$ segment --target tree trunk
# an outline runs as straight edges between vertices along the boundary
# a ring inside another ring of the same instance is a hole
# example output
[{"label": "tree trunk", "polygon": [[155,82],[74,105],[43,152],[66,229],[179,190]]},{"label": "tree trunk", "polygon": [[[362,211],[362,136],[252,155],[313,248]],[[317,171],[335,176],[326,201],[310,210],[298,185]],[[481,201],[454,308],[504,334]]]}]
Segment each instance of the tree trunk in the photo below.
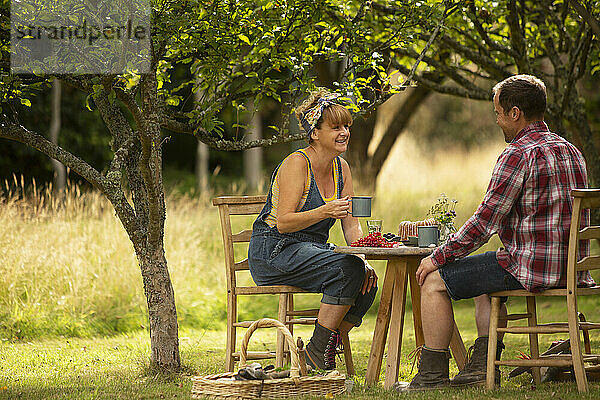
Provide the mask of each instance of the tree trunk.
[{"label": "tree trunk", "polygon": [[356,118],[351,129],[352,135],[350,147],[347,153],[347,158],[352,168],[353,179],[357,181],[357,186],[371,193],[375,191],[378,176],[394,144],[404,131],[420,106],[432,92],[428,88],[418,87],[400,95],[407,96],[402,104],[389,111],[385,111],[393,114],[373,154],[369,156],[368,149],[373,138],[376,125],[376,113],[371,114],[368,119]]},{"label": "tree trunk", "polygon": [[199,193],[205,192],[209,190],[209,148],[204,142],[198,141],[197,145],[195,169],[196,179],[196,188]]},{"label": "tree trunk", "polygon": [[[245,150],[243,155],[244,161],[244,169],[245,179],[250,191],[256,191],[260,190],[263,182],[262,160],[263,154],[263,150],[260,146],[256,148]],[[259,111],[255,111],[250,122],[250,133],[247,137],[247,141],[262,139],[262,118]],[[254,110],[254,104],[250,104],[247,109]]]},{"label": "tree trunk", "polygon": [[[51,109],[50,135],[50,139],[53,144],[58,144],[58,140],[61,124],[61,81],[58,79],[54,79],[52,84]],[[66,184],[66,167],[59,161],[55,159],[51,159],[54,172],[53,185],[54,183],[54,193],[62,200],[64,196]]]},{"label": "tree trunk", "polygon": [[180,368],[177,315],[173,288],[168,271],[167,264],[163,251],[157,251],[148,254],[138,255],[148,307],[150,333],[151,357],[153,365],[163,370],[176,370]]},{"label": "tree trunk", "polygon": [[373,136],[377,118],[376,112],[375,112],[365,119],[361,117],[355,119],[352,123],[350,145],[345,156],[348,162],[351,167],[355,190],[358,189],[372,194],[375,190],[377,173],[380,172],[373,169],[372,160],[368,153],[368,148]]},{"label": "tree trunk", "polygon": [[[144,245],[136,248],[143,279],[145,294],[147,299],[150,328],[152,363],[161,370],[176,370],[180,368],[177,315],[173,289],[164,252],[164,230],[166,214],[165,195],[162,174],[162,135],[160,122],[161,108],[157,93],[157,79],[154,73],[146,74],[141,84],[142,113],[138,118],[138,136],[141,146],[141,156],[139,160],[139,168],[143,182],[142,198],[147,198],[147,222],[145,226]],[[136,237],[132,235],[132,241],[137,242]]]}]

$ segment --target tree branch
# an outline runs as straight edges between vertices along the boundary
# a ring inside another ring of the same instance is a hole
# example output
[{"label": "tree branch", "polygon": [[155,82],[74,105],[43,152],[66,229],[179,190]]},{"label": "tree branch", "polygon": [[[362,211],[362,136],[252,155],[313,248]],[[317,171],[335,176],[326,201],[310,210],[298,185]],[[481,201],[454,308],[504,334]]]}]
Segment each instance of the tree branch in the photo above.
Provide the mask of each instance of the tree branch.
[{"label": "tree branch", "polygon": [[526,42],[519,19],[519,12],[517,8],[516,0],[509,0],[507,6],[508,10],[507,21],[510,31],[510,39],[514,50],[517,55],[513,57],[520,73],[530,73],[530,67],[527,55],[527,46]]},{"label": "tree branch", "polygon": [[581,4],[579,0],[568,0],[572,6],[577,12],[588,24],[591,27],[598,39],[600,39],[600,22]]},{"label": "tree branch", "polygon": [[[490,100],[490,93],[483,89],[477,88],[477,90],[468,90],[462,87],[445,85],[437,83],[421,75],[417,74],[413,78],[427,88],[440,93],[452,95],[465,98],[483,100]],[[406,67],[395,60],[392,61],[393,66],[401,72],[407,74],[409,70]]]},{"label": "tree branch", "polygon": [[392,121],[387,128],[372,157],[372,168],[376,171],[380,171],[388,157],[394,144],[407,125],[414,114],[419,107],[432,92],[424,86],[419,86],[411,90],[403,104],[396,111]]},{"label": "tree branch", "polygon": [[463,57],[478,65],[490,74],[495,80],[501,80],[511,75],[511,73],[503,66],[492,59],[489,55],[479,54],[468,47],[461,44],[446,35],[442,35],[440,41],[445,45],[456,51],[458,53]]},{"label": "tree branch", "polygon": [[[491,39],[487,32],[486,32],[481,23],[474,12],[467,12],[467,15],[475,27],[479,35],[486,45],[492,50],[497,51],[515,58],[518,56],[517,52],[511,48],[503,45]],[[474,43],[476,44],[481,48],[478,43]]]},{"label": "tree branch", "polygon": [[23,143],[64,164],[80,175],[103,193],[106,193],[106,188],[105,181],[101,173],[86,162],[73,154],[48,140],[43,136],[20,125],[2,122],[0,125],[0,137],[16,141]]}]

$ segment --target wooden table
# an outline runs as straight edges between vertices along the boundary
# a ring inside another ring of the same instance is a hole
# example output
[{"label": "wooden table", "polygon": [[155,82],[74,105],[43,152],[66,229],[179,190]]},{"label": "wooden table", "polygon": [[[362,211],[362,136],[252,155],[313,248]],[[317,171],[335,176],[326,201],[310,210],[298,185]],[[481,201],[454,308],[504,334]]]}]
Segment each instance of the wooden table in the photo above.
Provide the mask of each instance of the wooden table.
[{"label": "wooden table", "polygon": [[[338,246],[334,251],[338,253],[351,254],[364,254],[368,260],[387,260],[385,275],[381,289],[381,297],[366,374],[366,384],[370,386],[377,383],[380,374],[386,340],[389,332],[386,369],[384,387],[389,389],[398,379],[406,299],[407,284],[410,279],[410,290],[412,302],[414,328],[417,346],[424,344],[424,340],[420,309],[420,287],[417,283],[415,274],[421,259],[431,254],[434,249],[405,246],[394,248],[360,247]],[[454,358],[459,369],[462,370],[466,361],[466,351],[457,327],[455,326],[450,346]]]}]

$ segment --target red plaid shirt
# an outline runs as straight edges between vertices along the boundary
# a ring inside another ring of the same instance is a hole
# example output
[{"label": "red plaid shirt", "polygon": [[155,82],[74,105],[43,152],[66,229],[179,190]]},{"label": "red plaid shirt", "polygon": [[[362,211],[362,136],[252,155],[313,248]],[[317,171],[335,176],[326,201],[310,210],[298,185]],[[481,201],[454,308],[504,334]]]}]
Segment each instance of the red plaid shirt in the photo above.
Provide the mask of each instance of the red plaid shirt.
[{"label": "red plaid shirt", "polygon": [[[584,158],[578,149],[566,140],[551,132],[544,122],[535,122],[520,131],[499,157],[484,199],[473,216],[443,245],[434,251],[432,258],[435,265],[441,267],[457,258],[464,257],[486,243],[493,234],[497,233],[504,246],[496,254],[499,264],[519,281],[527,290],[534,291],[566,285],[566,271],[568,244],[572,206],[571,189],[587,187],[587,176]],[[578,275],[579,283],[586,286],[595,284],[588,271]],[[582,241],[579,248],[580,258],[589,254],[589,241]],[[582,220],[582,226],[589,226],[589,210],[585,210]]]}]

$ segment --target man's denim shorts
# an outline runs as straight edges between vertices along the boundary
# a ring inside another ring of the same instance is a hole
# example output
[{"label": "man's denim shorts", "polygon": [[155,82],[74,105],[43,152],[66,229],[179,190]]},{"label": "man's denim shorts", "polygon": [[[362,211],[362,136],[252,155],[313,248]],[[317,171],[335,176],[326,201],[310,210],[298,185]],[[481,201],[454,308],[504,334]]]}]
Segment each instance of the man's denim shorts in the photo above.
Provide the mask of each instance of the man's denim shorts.
[{"label": "man's denim shorts", "polygon": [[499,291],[510,290],[524,289],[521,283],[499,265],[496,256],[496,252],[490,251],[483,254],[475,255],[456,260],[439,268],[439,273],[445,284],[449,295],[454,300],[466,299]]}]

